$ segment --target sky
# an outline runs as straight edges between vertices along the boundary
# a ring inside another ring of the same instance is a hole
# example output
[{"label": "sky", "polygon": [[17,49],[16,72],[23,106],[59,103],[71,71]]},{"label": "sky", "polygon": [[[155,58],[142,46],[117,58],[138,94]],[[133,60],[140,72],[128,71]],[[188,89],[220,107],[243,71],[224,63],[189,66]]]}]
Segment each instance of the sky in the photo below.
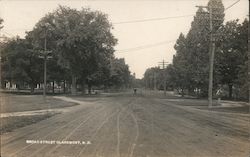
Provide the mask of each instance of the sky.
[{"label": "sky", "polygon": [[[142,78],[144,73],[147,68],[158,66],[160,62],[165,61],[171,64],[174,53],[175,55],[174,45],[181,32],[186,34],[190,28],[193,16],[197,10],[196,5],[207,5],[208,0],[87,0],[21,0],[0,0],[0,17],[4,19],[4,28],[1,30],[0,35],[4,35],[9,37],[13,37],[17,35],[21,37],[25,37],[25,31],[31,30],[38,21],[49,12],[55,10],[60,5],[68,6],[72,8],[80,9],[83,7],[88,7],[94,10],[98,10],[106,13],[114,28],[112,32],[118,40],[118,43],[115,47],[115,56],[119,58],[125,58],[126,63],[128,64],[132,73],[135,73],[137,78]],[[249,8],[249,0],[241,0],[225,12],[225,21],[233,20],[238,18],[242,21],[248,16]],[[150,19],[171,17],[175,17],[179,15],[179,18],[170,18],[163,20],[151,20],[143,22],[125,23],[122,22],[130,21]],[[225,7],[226,8],[239,0],[222,0]]]}]

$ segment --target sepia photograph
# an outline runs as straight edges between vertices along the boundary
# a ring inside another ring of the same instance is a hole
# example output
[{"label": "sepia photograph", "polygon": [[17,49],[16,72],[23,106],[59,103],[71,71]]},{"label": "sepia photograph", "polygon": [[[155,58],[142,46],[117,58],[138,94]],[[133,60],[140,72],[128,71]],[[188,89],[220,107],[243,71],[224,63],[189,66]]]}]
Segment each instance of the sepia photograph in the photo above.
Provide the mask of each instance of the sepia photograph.
[{"label": "sepia photograph", "polygon": [[0,157],[250,157],[250,49],[249,0],[0,0]]}]

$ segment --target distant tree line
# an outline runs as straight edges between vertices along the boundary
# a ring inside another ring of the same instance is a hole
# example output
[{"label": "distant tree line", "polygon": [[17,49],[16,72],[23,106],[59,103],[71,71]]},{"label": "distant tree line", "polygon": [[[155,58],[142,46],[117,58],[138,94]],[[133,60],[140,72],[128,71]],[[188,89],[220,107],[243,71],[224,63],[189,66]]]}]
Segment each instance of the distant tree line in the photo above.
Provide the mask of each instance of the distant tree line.
[{"label": "distant tree line", "polygon": [[[208,90],[209,66],[209,45],[210,41],[209,16],[202,8],[199,8],[192,22],[189,32],[185,35],[181,33],[174,46],[176,53],[173,57],[173,62],[163,71],[168,75],[164,78],[158,67],[148,69],[144,75],[144,81],[146,86],[152,89],[154,85],[153,83],[154,75],[156,75],[158,90],[160,83],[162,84],[162,80],[167,79],[166,81],[168,88],[177,89],[180,93],[185,94],[195,95],[206,98]],[[224,15],[224,7],[220,0],[210,0],[208,4],[216,6],[213,10],[215,20],[213,22],[214,27],[213,32],[216,40],[216,44],[214,68],[214,94],[218,88],[223,88],[224,97],[242,99],[247,98],[248,92],[247,59],[248,61],[247,53],[248,21],[246,18],[241,24],[238,20],[234,20],[223,23]]]},{"label": "distant tree line", "polygon": [[130,74],[129,68],[124,59],[117,59],[114,55],[114,47],[117,43],[117,40],[111,32],[112,28],[112,24],[108,21],[107,15],[97,11],[93,11],[88,8],[83,8],[79,11],[68,7],[60,6],[56,10],[43,17],[35,26],[32,31],[26,32],[26,35],[24,39],[18,37],[10,39],[8,41],[1,45],[1,75],[2,85],[6,82],[15,83],[20,87],[25,84],[29,86],[32,93],[37,84],[43,84],[44,58],[45,56],[47,59],[47,66],[48,82],[50,82],[66,85],[71,85],[71,92],[76,95],[76,89],[80,86],[84,94],[86,86],[88,89],[89,93],[94,85],[95,86],[103,89],[110,88],[124,88],[130,85],[132,77]]},{"label": "distant tree line", "polygon": [[2,23],[3,23],[3,19],[1,17],[0,20],[0,30],[3,28]]}]

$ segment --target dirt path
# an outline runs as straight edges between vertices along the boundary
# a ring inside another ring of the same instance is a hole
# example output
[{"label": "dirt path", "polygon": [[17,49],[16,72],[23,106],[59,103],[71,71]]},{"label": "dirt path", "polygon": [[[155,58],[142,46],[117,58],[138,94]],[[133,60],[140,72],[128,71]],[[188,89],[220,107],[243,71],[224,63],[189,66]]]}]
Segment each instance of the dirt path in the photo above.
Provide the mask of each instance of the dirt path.
[{"label": "dirt path", "polygon": [[[143,97],[127,96],[126,97],[116,96],[93,101],[84,101],[84,99],[60,98],[69,101],[80,103],[80,105],[74,107],[69,111],[40,122],[17,130],[2,136],[2,156],[5,157],[99,157],[244,157],[249,156],[250,149],[249,138],[249,115],[244,116],[235,114],[222,114],[215,112],[210,112],[176,105],[175,102],[161,99],[151,99]],[[44,141],[41,143],[26,143],[26,140],[31,140]],[[53,141],[58,142],[53,144]]]},{"label": "dirt path", "polygon": [[[67,108],[56,108],[52,109],[36,110],[28,111],[16,112],[4,113],[0,113],[0,117],[2,118],[9,117],[28,116],[38,115],[42,115],[50,113],[54,114],[55,113],[67,112],[68,111],[72,108],[69,107]],[[72,99],[72,98],[62,96],[58,97],[60,96],[54,96],[53,98],[59,99],[64,101],[69,102],[75,103],[83,105],[86,103],[81,101],[80,101]],[[27,97],[26,95],[25,97]]]}]

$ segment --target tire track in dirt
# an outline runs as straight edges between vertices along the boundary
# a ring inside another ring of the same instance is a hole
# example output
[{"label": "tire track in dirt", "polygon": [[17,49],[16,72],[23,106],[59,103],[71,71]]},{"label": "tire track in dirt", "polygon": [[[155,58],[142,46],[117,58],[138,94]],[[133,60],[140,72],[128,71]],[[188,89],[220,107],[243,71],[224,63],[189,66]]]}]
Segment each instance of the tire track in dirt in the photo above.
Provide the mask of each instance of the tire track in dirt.
[{"label": "tire track in dirt", "polygon": [[[130,100],[128,100],[130,101],[124,104],[118,104],[119,106],[119,112],[117,112],[117,116],[116,119],[112,119],[115,120],[114,123],[113,127],[115,128],[116,128],[116,144],[114,152],[115,151],[114,155],[115,154],[116,154],[115,157],[120,156],[120,141],[121,143],[120,130],[121,132],[120,127],[121,123],[120,122],[122,114],[123,116],[127,117],[126,116],[128,111],[127,112],[128,108],[128,105],[132,103],[134,99],[134,98]],[[95,148],[94,152],[92,153],[92,157],[93,156],[97,157],[102,156],[103,151],[105,151],[104,147],[108,145],[102,145],[103,143],[101,141],[105,140],[107,137],[103,136],[102,135],[100,140],[100,138],[98,138],[100,142],[97,145]],[[109,143],[110,145],[115,144],[113,143]],[[123,114],[124,114],[125,111],[127,113],[124,115]],[[115,127],[114,126],[115,124]]]},{"label": "tire track in dirt", "polygon": [[135,146],[136,148],[136,142],[138,141],[139,135],[139,128],[138,121],[134,114],[131,112],[130,114],[132,117],[134,121],[136,129],[136,135],[132,144],[132,147],[130,151],[129,157],[133,157]]},{"label": "tire track in dirt", "polygon": [[[128,107],[127,114],[125,115],[129,115],[132,119],[136,129],[136,134],[134,138],[132,139],[135,139],[131,142],[131,146],[128,147],[128,155],[129,157],[133,157],[134,151],[136,146],[137,140],[138,142],[139,132],[139,126],[138,121],[136,117],[133,112],[134,107],[137,103],[138,97],[133,97],[133,101],[132,101],[128,104],[127,105],[127,109]],[[133,104],[131,103],[134,102]]]},{"label": "tire track in dirt", "polygon": [[[137,123],[139,122],[142,123],[137,125],[140,126],[143,128],[142,130],[148,129],[148,132],[150,129],[150,133],[151,137],[148,137],[151,139],[150,142],[145,145],[146,147],[148,144],[148,154],[144,154],[144,156],[155,156],[154,151],[153,149],[155,144],[152,139],[159,138],[157,137],[160,133],[161,137],[160,137],[162,141],[169,141],[169,137],[172,137],[173,139],[177,139],[170,133],[167,132],[172,129],[173,131],[173,128],[167,127],[170,129],[167,131],[162,129],[161,126],[154,124],[153,119],[154,118],[153,115],[155,111],[157,114],[157,109],[156,107],[152,105],[153,104],[151,100],[147,100],[147,103],[143,102],[145,103],[139,102],[141,103],[137,103],[137,109],[141,109],[141,110],[140,114],[136,117]],[[171,145],[179,148],[178,150],[179,152],[183,152],[183,149],[176,144],[176,141],[171,144]],[[154,136],[154,132],[157,132],[156,136],[155,134]],[[179,139],[180,144],[181,143],[181,139]],[[163,145],[159,145],[162,147],[163,149]],[[140,151],[141,150],[138,150],[138,154]],[[139,139],[138,139],[139,141],[141,140]],[[142,142],[143,146],[145,143],[143,144]],[[166,151],[166,149],[163,150]],[[139,97],[138,99],[140,99]],[[150,104],[148,104],[149,102]],[[157,146],[156,148],[158,148]],[[145,119],[146,118],[148,119]]]},{"label": "tire track in dirt", "polygon": [[[98,140],[99,138],[99,143],[97,143],[96,147],[95,147],[93,152],[92,155],[94,154],[94,156],[98,156],[99,157],[98,153],[100,152],[101,147],[100,149],[101,143],[100,141],[104,139],[105,137],[106,139],[106,136],[102,136],[101,140],[99,137]],[[119,112],[117,109],[117,114]],[[107,123],[108,123],[108,122],[107,121]],[[98,151],[99,151],[99,152],[98,152]]]},{"label": "tire track in dirt", "polygon": [[[77,125],[79,126],[77,126],[71,131],[67,134],[67,136],[62,139],[59,139],[59,141],[65,141],[76,132],[77,128],[78,129],[84,124],[92,118],[96,117],[98,115],[97,113],[103,112],[101,111],[105,109],[103,107],[100,111],[92,112],[93,113],[89,115],[86,119],[84,117],[84,120],[80,122],[81,123]],[[45,156],[48,155],[50,156],[50,154],[61,146],[62,145],[56,145],[56,146],[49,150],[45,155]],[[46,145],[42,147],[33,153],[26,157],[31,157],[36,154],[40,152],[40,151],[46,147]],[[82,120],[82,117],[81,118]]]},{"label": "tire track in dirt", "polygon": [[[100,136],[97,135],[101,129],[102,128],[107,126],[102,125],[110,122],[110,119],[115,120],[113,124],[114,124],[113,127],[116,126],[117,133],[116,134],[117,136],[115,150],[114,150],[116,155],[114,156],[120,156],[120,128],[119,130],[121,123],[120,125],[120,120],[121,116],[127,109],[128,111],[128,105],[132,103],[134,99],[135,98],[131,99],[130,98],[129,102],[128,102],[124,104],[122,103],[123,104],[118,103],[119,108],[117,109],[116,113],[115,113],[108,118],[101,124],[99,126],[96,130],[94,134],[92,135],[91,140],[96,139],[98,139],[99,141],[95,147],[93,152],[90,154],[87,155],[90,156],[103,156],[100,154],[104,152],[100,151],[100,147],[108,146],[106,145],[102,145],[102,140],[107,138],[107,136],[101,136],[101,139],[100,138]],[[80,152],[79,152],[77,156],[81,156],[85,151],[87,147],[86,145]],[[118,116],[114,119],[111,118],[116,115]],[[115,144],[113,143],[109,143],[110,145]]]},{"label": "tire track in dirt", "polygon": [[[165,122],[164,120],[164,124],[167,125],[167,130],[163,129],[164,125],[161,125],[159,124],[161,120],[159,119],[155,121],[158,121],[158,123],[151,123],[152,126],[150,127],[153,127],[153,131],[155,131],[159,134],[162,133],[161,136],[161,138],[165,139],[166,142],[167,140],[168,142],[169,138],[173,138],[171,139],[175,141],[170,144],[173,146],[177,149],[178,149],[179,153],[184,154],[186,154],[185,151],[189,146],[188,145],[184,147],[179,146],[177,143],[181,143],[183,142],[182,139],[178,138],[177,133],[178,133],[178,129],[171,123],[175,121],[177,124],[177,121],[175,120],[178,120],[179,124],[183,124],[183,121],[179,121],[178,117],[177,118],[171,117],[169,114],[167,122],[166,120]],[[153,104],[157,103],[154,100],[150,99],[148,99],[148,103],[149,101],[151,105],[150,105],[148,104],[144,105],[146,113],[147,112],[150,116],[150,114],[154,114],[154,112],[159,113],[159,109],[158,111],[159,106],[155,106],[151,104]],[[195,152],[200,155],[197,156],[201,156],[202,153],[200,151],[194,150],[192,151]],[[181,133],[184,130],[180,130]],[[190,128],[186,128],[184,129],[188,129]],[[169,107],[168,111],[170,109]],[[155,118],[157,118],[156,116]],[[148,125],[150,125],[149,123]],[[153,150],[152,151],[153,153]]]},{"label": "tire track in dirt", "polygon": [[[15,143],[13,142],[16,141],[18,139],[24,138],[27,135],[36,134],[40,133],[40,131],[45,129],[51,127],[50,125],[41,125],[43,126],[39,126],[34,129],[26,130],[25,131],[23,134],[18,134],[17,136],[13,136],[6,140],[8,140],[7,142],[2,144],[4,147],[9,146]],[[55,121],[59,120],[62,118],[59,116],[55,117],[53,117]],[[87,106],[86,109],[87,111],[90,107],[90,106]],[[75,107],[79,107],[77,106],[73,106],[69,108]],[[68,101],[65,99],[63,99],[63,101]],[[23,129],[25,128],[21,128],[19,129]],[[88,104],[89,105],[89,102],[87,102]],[[70,100],[69,102],[71,102]],[[100,102],[99,100],[98,102]]]},{"label": "tire track in dirt", "polygon": [[[210,111],[202,110],[190,107],[177,105],[172,103],[168,103],[167,105],[172,107],[180,109],[189,114],[193,114],[193,116],[189,116],[189,119],[198,122],[202,117],[202,123],[203,125],[207,123],[208,123],[216,130],[217,127],[219,127],[221,132],[227,132],[229,128],[233,129],[233,131],[238,132],[238,135],[246,137],[247,136],[248,138],[250,134],[246,130],[250,129],[246,125],[245,126],[246,122],[245,120],[241,120],[238,118],[229,116],[227,115],[231,115],[231,113],[225,113],[214,111]],[[162,105],[166,105],[164,102],[154,100],[158,103]],[[232,115],[236,115],[234,112]],[[250,118],[249,116],[247,120],[249,120]],[[195,117],[199,117],[198,119]],[[216,119],[220,119],[219,121]],[[232,134],[232,130],[230,131]],[[233,124],[233,128],[232,126]]]},{"label": "tire track in dirt", "polygon": [[[48,134],[38,139],[44,139],[60,130],[76,121],[83,118],[85,116],[87,115],[85,115],[83,116],[82,116],[71,121],[70,121],[64,125],[54,130]],[[17,154],[25,150],[31,146],[34,145],[33,142],[32,144],[28,144],[28,145],[10,154],[9,157],[13,157]],[[90,113],[86,116],[92,115],[96,112],[94,111]],[[103,107],[99,110],[103,110],[104,109]],[[40,149],[39,150],[40,152]]]},{"label": "tire track in dirt", "polygon": [[[24,134],[19,134],[16,136],[9,137],[11,138],[5,143],[4,142],[4,147],[9,146],[13,144],[16,144],[14,143],[13,142],[23,138],[27,135],[29,135],[34,134],[34,137],[36,133],[37,134],[39,134],[41,130],[44,130],[50,127],[51,127],[51,126],[47,124],[48,125],[45,125],[39,126],[34,129],[30,129],[26,132],[22,133]],[[60,117],[56,116],[58,117],[53,117],[54,119],[54,121],[58,121],[59,120],[60,122],[61,117],[59,116]],[[23,129],[25,128],[20,128]],[[86,109],[88,109],[87,107]],[[43,120],[42,122],[44,122]],[[28,125],[27,127],[29,127]]]},{"label": "tire track in dirt", "polygon": [[117,148],[116,146],[117,157],[120,157],[120,117],[121,113],[120,111],[117,117]]},{"label": "tire track in dirt", "polygon": [[[219,134],[215,136],[218,133],[213,131],[218,129],[213,126],[209,127],[209,130],[205,129],[210,124],[205,124],[207,126],[203,126],[207,120],[211,120],[212,117],[209,118],[208,115],[202,115],[201,113],[195,114],[196,113],[191,114],[187,111],[174,106],[166,104],[163,107],[162,103],[158,103],[152,100],[152,104],[142,105],[147,108],[149,108],[144,111],[151,111],[159,114],[158,119],[156,124],[154,124],[154,128],[159,135],[160,133],[162,138],[166,138],[169,142],[173,143],[173,147],[169,146],[178,150],[181,152],[178,154],[185,154],[191,156],[195,155],[196,156],[227,156],[229,152],[234,152],[233,144],[234,145],[239,142],[234,141],[226,135]],[[174,143],[184,143],[188,144],[184,147],[179,147],[182,145],[177,145]],[[171,113],[175,113],[177,115],[183,114],[182,118]],[[224,146],[224,148],[216,147],[214,145],[219,145]],[[173,152],[170,148],[170,153],[179,153],[177,152]],[[228,151],[219,151],[223,148]],[[164,115],[165,112],[169,112],[170,114]],[[221,123],[221,120],[216,120],[216,122]],[[192,138],[188,138],[193,135],[196,135]],[[167,118],[167,121],[163,119],[164,117]],[[198,140],[201,143],[197,145]],[[208,147],[208,150],[203,148]],[[152,105],[156,103],[159,105]],[[208,140],[210,142],[204,142]],[[240,150],[239,148],[236,152]],[[193,151],[189,151],[189,149]],[[197,121],[200,120],[201,122]],[[204,151],[197,151],[202,150]]]},{"label": "tire track in dirt", "polygon": [[[110,120],[109,119],[119,112],[120,111],[118,111],[114,112],[114,113],[110,115],[105,119],[104,120],[100,125],[95,131],[95,133],[91,136],[90,141],[94,140],[92,139],[95,138],[95,137],[99,131],[105,124],[106,123]],[[83,149],[81,149],[79,153],[78,152],[78,156],[77,154],[76,157],[80,157],[82,153],[84,153],[85,150],[87,146],[85,145]]]},{"label": "tire track in dirt", "polygon": [[[128,107],[122,107],[121,105],[121,109],[122,108],[117,117],[117,145],[116,149],[117,157],[120,157],[120,117],[125,110],[128,110]],[[132,102],[134,100],[131,100],[127,105],[129,106]]]}]

